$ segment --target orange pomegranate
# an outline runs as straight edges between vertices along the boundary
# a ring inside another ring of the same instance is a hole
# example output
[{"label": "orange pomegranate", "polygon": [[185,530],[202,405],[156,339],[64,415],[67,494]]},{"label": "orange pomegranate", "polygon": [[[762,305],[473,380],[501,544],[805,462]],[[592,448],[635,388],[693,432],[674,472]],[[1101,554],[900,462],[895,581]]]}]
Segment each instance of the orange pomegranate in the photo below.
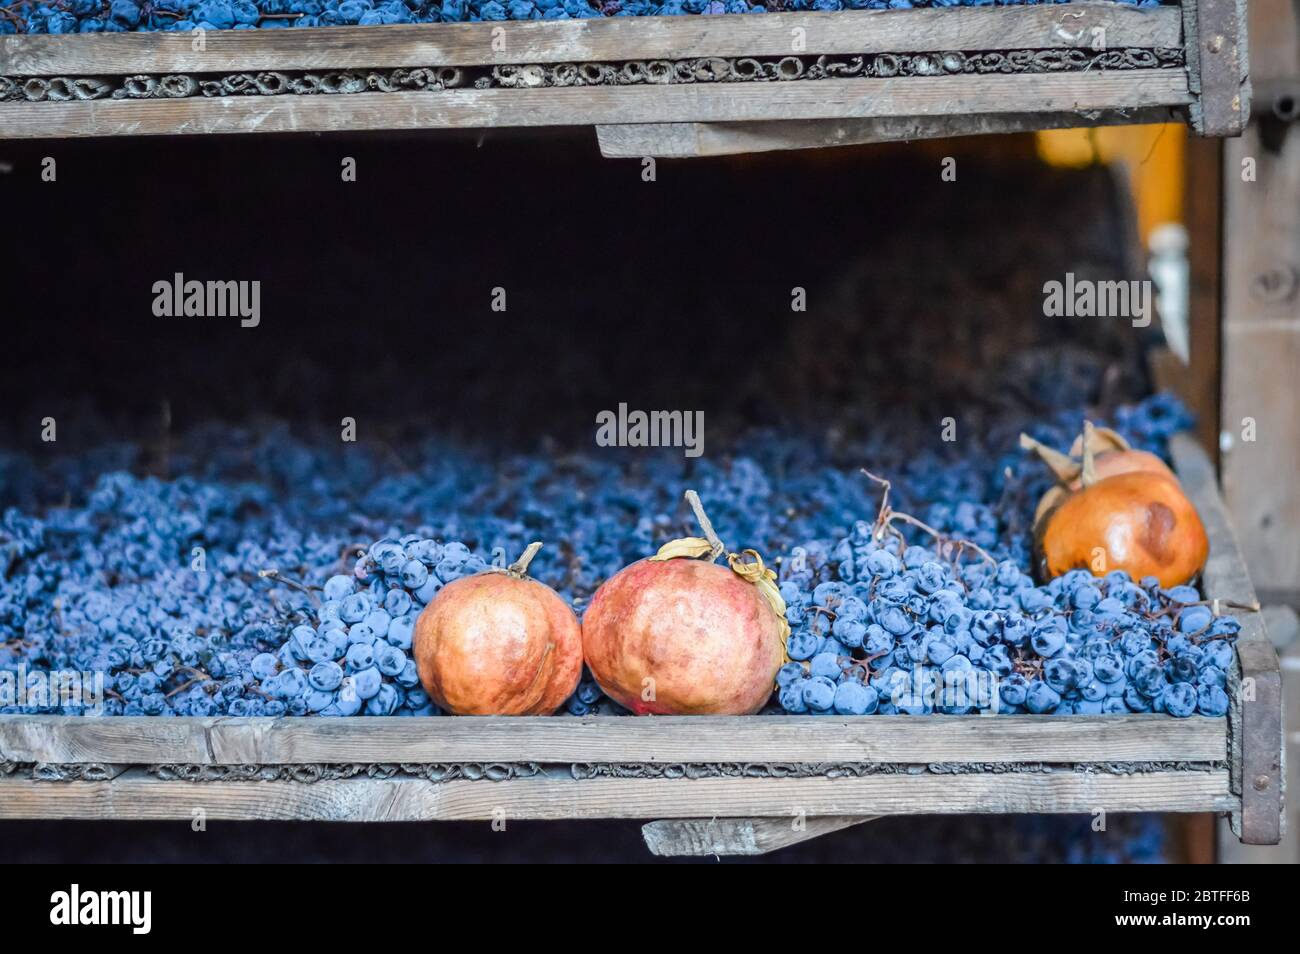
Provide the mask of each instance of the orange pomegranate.
[{"label": "orange pomegranate", "polygon": [[1165,587],[1188,582],[1202,569],[1208,554],[1208,539],[1198,515],[1174,474],[1154,455],[1132,450],[1114,433],[1101,434],[1086,421],[1082,439],[1076,443],[1083,457],[1077,468],[1063,466],[1060,457],[1074,464],[1074,460],[1049,449],[1052,459],[1031,439],[1022,437],[1022,446],[1030,446],[1046,460],[1062,482],[1048,491],[1040,502],[1034,519],[1038,574],[1044,581],[1079,567],[1099,576],[1116,569],[1126,570],[1134,580],[1152,575]]},{"label": "orange pomegranate", "polygon": [[784,662],[789,629],[773,571],[766,569],[756,551],[728,555],[729,568],[712,562],[724,551],[692,490],[686,494],[708,538],[687,538],[666,544],[655,556],[630,565],[606,581],[594,595],[582,623],[583,654],[595,680],[610,697],[637,714],[754,714],[770,699],[778,669]]},{"label": "orange pomegranate", "polygon": [[1166,587],[1188,582],[1202,569],[1208,554],[1208,539],[1194,507],[1174,478],[1142,472],[1128,472],[1105,478],[1071,493],[1042,522],[1038,540],[1041,576],[1049,579],[1075,568],[1086,568],[1099,576],[1116,569],[1126,570],[1134,580],[1153,575]]},{"label": "orange pomegranate", "polygon": [[526,575],[527,567],[542,544],[533,542],[515,564],[505,570],[491,570],[455,580],[443,588],[418,617],[413,638],[413,653],[422,685],[438,706],[455,715],[544,715],[556,711],[577,687],[583,665],[581,628],[572,609],[552,589]]}]

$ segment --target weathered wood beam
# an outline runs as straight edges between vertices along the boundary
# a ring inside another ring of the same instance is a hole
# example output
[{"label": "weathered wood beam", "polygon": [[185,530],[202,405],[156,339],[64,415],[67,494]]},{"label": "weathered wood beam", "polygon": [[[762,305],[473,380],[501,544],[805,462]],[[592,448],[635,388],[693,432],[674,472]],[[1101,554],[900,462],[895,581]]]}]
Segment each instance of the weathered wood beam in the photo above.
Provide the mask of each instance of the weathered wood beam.
[{"label": "weathered wood beam", "polygon": [[1226,720],[1197,717],[1181,720],[1150,714],[1046,718],[1039,716],[877,716],[663,717],[367,719],[291,718],[188,718],[44,716],[0,716],[0,761],[63,763],[88,762],[226,764],[535,762],[549,764],[594,763],[759,763],[866,762],[910,764],[953,763],[1056,763],[1177,761],[1218,763],[1227,759]]},{"label": "weathered wood beam", "polygon": [[1225,143],[1222,188],[1223,227],[1222,380],[1215,385],[1223,404],[1223,449],[1221,475],[1224,499],[1237,531],[1253,584],[1262,595],[1293,596],[1300,583],[1300,484],[1293,477],[1300,469],[1300,405],[1295,386],[1296,369],[1300,367],[1300,123],[1293,119],[1300,111],[1300,4],[1288,0],[1256,0],[1251,4],[1252,78],[1257,93],[1266,93],[1262,112],[1237,141]]},{"label": "weathered wood beam", "polygon": [[643,840],[653,855],[668,857],[752,856],[765,854],[874,820],[877,816],[834,816],[807,818],[730,818],[663,820],[651,822],[642,826]]},{"label": "weathered wood beam", "polygon": [[607,158],[690,158],[977,135],[1013,133],[1048,129],[1172,122],[1180,121],[1174,109],[1163,106],[1085,115],[1076,112],[960,115],[937,117],[897,117],[832,120],[798,120],[728,123],[668,123],[604,125],[596,126],[597,139],[602,155]]},{"label": "weathered wood beam", "polygon": [[1188,66],[1197,100],[1191,111],[1194,128],[1204,136],[1239,136],[1249,118],[1251,90],[1246,38],[1246,0],[1182,0]]},{"label": "weathered wood beam", "polygon": [[786,82],[576,87],[532,89],[473,89],[427,92],[296,95],[0,104],[0,134],[5,138],[59,138],[89,136],[502,127],[678,122],[717,122],[817,118],[832,119],[893,116],[940,116],[965,113],[1078,112],[1187,104],[1191,100],[1182,68],[1045,74],[808,80]]},{"label": "weathered wood beam", "polygon": [[324,780],[312,783],[288,781],[226,782],[164,781],[134,769],[109,782],[41,782],[10,777],[0,779],[0,818],[189,819],[200,811],[209,819],[365,821],[492,820],[631,818],[766,817],[788,819],[793,805],[812,817],[839,816],[992,813],[1093,813],[1099,811],[1229,811],[1234,805],[1227,769],[1208,771],[1167,771],[1131,774],[1089,773],[1067,770],[1034,773],[887,775],[847,778],[592,779],[580,781],[539,777],[501,781],[458,781],[436,784],[419,778]]},{"label": "weathered wood beam", "polygon": [[1110,49],[1180,47],[1182,26],[1177,8],[1140,9],[1113,3],[1072,3],[1067,8],[1054,6],[789,13],[732,16],[624,17],[588,20],[336,27],[274,31],[208,31],[199,50],[190,34],[159,32],[64,36],[22,35],[0,37],[0,75],[22,76],[294,70],[679,59],[705,56],[766,56],[1091,47],[1099,34]]}]

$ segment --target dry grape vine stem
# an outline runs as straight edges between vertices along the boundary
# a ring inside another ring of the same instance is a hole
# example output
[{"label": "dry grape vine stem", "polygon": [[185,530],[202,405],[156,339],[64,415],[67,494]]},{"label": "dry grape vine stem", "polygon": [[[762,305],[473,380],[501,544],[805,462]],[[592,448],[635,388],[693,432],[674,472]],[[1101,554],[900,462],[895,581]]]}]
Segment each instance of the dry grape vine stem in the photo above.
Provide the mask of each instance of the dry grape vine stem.
[{"label": "dry grape vine stem", "polygon": [[940,544],[942,553],[950,545],[956,545],[958,553],[951,561],[956,562],[964,548],[970,548],[996,569],[997,561],[980,546],[971,541],[946,536],[922,521],[907,513],[894,510],[888,503],[891,481],[874,474],[865,468],[861,468],[861,473],[873,481],[884,486],[881,503],[873,530],[873,538],[879,541],[886,530],[891,530],[899,536],[901,542],[906,546],[906,541],[898,530],[892,526],[894,520],[898,520],[915,527],[929,534]]}]

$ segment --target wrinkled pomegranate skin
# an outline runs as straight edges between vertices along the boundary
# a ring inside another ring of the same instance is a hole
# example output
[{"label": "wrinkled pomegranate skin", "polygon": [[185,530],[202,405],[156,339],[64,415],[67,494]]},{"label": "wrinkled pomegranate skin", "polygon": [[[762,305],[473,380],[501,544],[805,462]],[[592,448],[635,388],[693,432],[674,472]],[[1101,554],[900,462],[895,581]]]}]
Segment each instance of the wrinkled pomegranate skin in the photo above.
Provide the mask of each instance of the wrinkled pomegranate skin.
[{"label": "wrinkled pomegranate skin", "polygon": [[[582,623],[584,654],[595,680],[610,697],[637,714],[754,714],[768,701],[783,654],[779,617],[754,586],[723,566],[689,558],[663,561],[640,560],[609,579],[596,591]],[[644,699],[648,679],[653,679],[653,699]]]},{"label": "wrinkled pomegranate skin", "polygon": [[481,573],[453,581],[442,589],[417,619],[412,648],[422,684],[437,705],[456,715],[544,715],[556,711],[576,688],[581,675],[582,649],[580,626],[571,608],[551,589],[534,580],[514,578],[504,573]]},{"label": "wrinkled pomegranate skin", "polygon": [[[1134,580],[1154,575],[1165,588],[1190,581],[1203,567],[1208,555],[1208,539],[1198,515],[1175,478],[1153,472],[1129,472],[1109,477],[1070,495],[1044,518],[1040,533],[1040,571],[1047,580],[1075,568],[1089,569],[1096,576],[1115,569],[1125,569]],[[1105,548],[1105,564],[1100,573],[1092,567],[1094,546]]]}]

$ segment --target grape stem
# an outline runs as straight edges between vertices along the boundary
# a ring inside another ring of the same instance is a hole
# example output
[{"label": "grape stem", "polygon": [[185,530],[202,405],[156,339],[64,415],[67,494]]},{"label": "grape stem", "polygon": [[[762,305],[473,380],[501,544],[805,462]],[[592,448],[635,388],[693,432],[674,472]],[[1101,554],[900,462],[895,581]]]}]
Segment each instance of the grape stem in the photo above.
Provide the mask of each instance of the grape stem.
[{"label": "grape stem", "polygon": [[277,568],[266,568],[258,571],[258,577],[270,579],[283,584],[289,588],[298,590],[309,595],[317,607],[321,602],[316,587],[312,587],[297,580],[287,577]]},{"label": "grape stem", "polygon": [[701,499],[695,490],[691,489],[685,492],[685,498],[692,509],[699,525],[711,547],[711,561],[716,561],[722,555],[726,548],[716,533],[703,507]]},{"label": "grape stem", "polygon": [[204,677],[204,679],[195,678],[188,681],[174,689],[166,693],[166,698],[171,698],[183,692],[200,683],[210,677]]},{"label": "grape stem", "polygon": [[1250,603],[1244,603],[1223,599],[1207,599],[1192,601],[1182,601],[1169,597],[1165,597],[1171,605],[1163,608],[1154,615],[1158,616],[1167,615],[1176,608],[1180,609],[1193,606],[1201,606],[1210,607],[1213,611],[1213,615],[1217,617],[1222,615],[1219,611],[1220,606],[1230,609],[1236,609],[1248,612],[1261,612],[1261,606],[1258,602]]},{"label": "grape stem", "polygon": [[906,541],[901,532],[892,523],[897,520],[928,533],[943,546],[949,544],[956,545],[958,553],[954,561],[960,557],[962,551],[967,548],[971,549],[996,569],[997,561],[983,549],[972,541],[947,536],[909,514],[894,510],[889,504],[888,499],[891,486],[891,482],[872,473],[865,468],[861,468],[861,473],[884,488],[880,508],[873,530],[873,536],[878,542],[886,530],[894,532],[902,544],[906,545]]}]

